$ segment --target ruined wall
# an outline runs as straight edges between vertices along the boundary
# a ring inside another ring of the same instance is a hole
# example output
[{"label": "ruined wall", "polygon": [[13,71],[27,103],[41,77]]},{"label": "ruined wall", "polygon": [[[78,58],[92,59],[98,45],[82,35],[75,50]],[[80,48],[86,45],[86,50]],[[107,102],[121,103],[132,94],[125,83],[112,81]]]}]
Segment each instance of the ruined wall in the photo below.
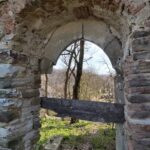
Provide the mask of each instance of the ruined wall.
[{"label": "ruined wall", "polygon": [[[102,47],[106,44],[108,49],[103,48],[108,52],[109,57],[113,56],[117,58],[121,57],[116,65],[117,72],[122,74],[121,78],[121,87],[121,95],[125,97],[120,101],[123,98],[118,98],[118,102],[125,103],[125,109],[126,121],[125,125],[118,127],[119,134],[118,136],[126,146],[118,145],[116,149],[123,150],[123,149],[130,150],[148,150],[150,145],[150,116],[149,112],[150,86],[150,49],[150,4],[149,0],[54,0],[0,0],[0,149],[19,150],[23,149],[28,150],[33,150],[39,133],[38,128],[40,127],[38,115],[40,99],[38,89],[40,86],[40,71],[46,72],[48,68],[54,64],[59,54],[57,45],[60,46],[59,42],[59,38],[62,38],[63,44],[67,46],[64,42],[71,38],[72,34],[66,38],[64,35],[56,37],[55,34],[61,28],[71,22],[93,19],[97,22],[103,22],[107,27],[110,36],[115,37],[115,41],[123,48],[120,51],[124,54],[118,57],[118,53],[111,51],[115,44],[106,40],[108,43],[103,42]],[[89,39],[95,37],[100,39],[101,35],[97,35],[92,28],[88,35]],[[55,42],[56,47],[55,49],[51,49],[53,43]],[[72,30],[76,31],[76,27]],[[90,36],[90,32],[94,34]],[[50,42],[54,38],[54,42]],[[118,83],[118,90],[120,90]]]},{"label": "ruined wall", "polygon": [[0,1],[0,150],[33,150],[36,143],[39,137],[39,129],[40,125],[39,120],[39,115],[40,101],[39,97],[40,77],[39,66],[38,59],[33,56],[29,57],[25,55],[20,53],[16,53],[16,52],[12,50],[12,39],[15,32],[15,24],[16,26],[15,16],[20,10],[24,8],[25,4],[23,1],[14,1],[12,4],[12,1],[4,2],[6,1]]},{"label": "ruined wall", "polygon": [[3,51],[0,56],[1,60],[0,69],[0,149],[8,148],[13,150],[30,149],[34,149],[35,144],[38,139],[39,135],[39,130],[40,125],[39,120],[39,111],[40,105],[39,92],[38,88],[40,87],[40,74],[38,70],[38,64],[36,59],[27,57],[24,55],[14,53],[10,51],[10,53],[7,51]]},{"label": "ruined wall", "polygon": [[135,31],[132,35],[130,40],[131,42],[131,47],[129,47],[132,51],[131,53],[126,59],[124,67],[125,79],[125,98],[126,102],[125,111],[126,119],[127,121],[125,126],[126,130],[127,137],[128,143],[128,148],[132,150],[133,149],[142,150],[140,149],[148,150],[150,145],[150,111],[149,113],[150,107],[149,103],[150,97],[150,50],[149,52],[150,46],[150,32],[148,31]]}]

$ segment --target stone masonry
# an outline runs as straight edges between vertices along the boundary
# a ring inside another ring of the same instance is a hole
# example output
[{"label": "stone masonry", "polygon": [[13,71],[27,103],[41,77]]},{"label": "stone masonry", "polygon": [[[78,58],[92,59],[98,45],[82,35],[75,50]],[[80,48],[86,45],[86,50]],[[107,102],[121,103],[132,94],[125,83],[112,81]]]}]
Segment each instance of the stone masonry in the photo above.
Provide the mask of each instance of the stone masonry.
[{"label": "stone masonry", "polygon": [[109,57],[113,65],[117,72],[116,81],[116,102],[125,104],[125,116],[126,120],[124,124],[117,125],[116,150],[150,150],[150,1],[148,0],[0,0],[0,150],[34,150],[35,145],[39,137],[39,131],[40,125],[39,120],[40,100],[39,96],[40,80],[40,75],[51,71],[59,56],[66,46],[72,42],[82,37],[81,30],[82,25],[84,25],[86,39],[95,43],[103,49]]},{"label": "stone masonry", "polygon": [[126,117],[126,123],[125,125],[128,142],[128,146],[129,150],[131,149],[142,150],[142,149],[147,150],[150,148],[150,102],[149,104],[150,96],[150,32],[148,31],[136,31],[131,35],[131,39],[132,45],[131,43],[132,54],[126,58],[124,69],[125,75],[125,89],[126,109],[125,113]]},{"label": "stone masonry", "polygon": [[34,146],[39,137],[39,129],[40,125],[39,120],[40,99],[39,98],[40,76],[38,65],[38,61],[32,57],[32,59],[24,55],[15,53],[9,49],[8,45],[10,44],[10,37],[5,37],[5,41],[1,43],[1,48],[0,59],[1,64],[0,65],[0,150],[24,150],[22,149],[30,150],[34,149]]}]

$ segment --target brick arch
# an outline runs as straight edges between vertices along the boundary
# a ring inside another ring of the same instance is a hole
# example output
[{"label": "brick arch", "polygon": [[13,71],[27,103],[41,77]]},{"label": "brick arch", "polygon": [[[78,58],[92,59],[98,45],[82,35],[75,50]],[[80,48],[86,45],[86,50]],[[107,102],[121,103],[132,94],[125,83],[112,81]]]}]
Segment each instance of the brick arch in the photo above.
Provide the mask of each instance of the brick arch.
[{"label": "brick arch", "polygon": [[44,58],[46,58],[48,59],[55,64],[58,58],[61,53],[68,45],[69,44],[78,39],[81,39],[82,37],[82,24],[84,27],[84,36],[85,40],[92,41],[103,49],[111,60],[114,66],[117,65],[117,62],[119,58],[123,57],[122,43],[121,42],[118,36],[120,36],[119,33],[115,32],[117,34],[115,35],[114,36],[111,30],[105,23],[91,19],[89,20],[80,20],[82,21],[71,22],[62,26],[57,29],[49,41],[49,42],[45,48]]},{"label": "brick arch", "polygon": [[[45,1],[43,1],[35,6],[27,7],[23,9],[17,17],[18,23],[16,27],[16,33],[14,39],[14,50],[18,50],[22,49],[23,52],[32,53],[36,53],[39,49],[40,53],[40,57],[41,55],[41,47],[43,50],[46,46],[46,40],[49,40],[51,34],[64,25],[70,22],[71,22],[83,19],[87,20],[87,19],[91,18],[98,21],[102,21],[106,23],[107,25],[111,27],[111,26],[121,34],[120,36],[123,38],[123,28],[128,34],[128,27],[124,24],[129,24],[122,21],[126,19],[121,19],[121,17],[116,13],[118,9],[116,9],[119,4],[113,3],[109,1],[104,2],[104,4],[101,0],[100,2],[96,1],[90,3],[90,1],[75,1],[71,3],[65,2],[64,0],[64,2],[60,0],[60,1],[51,2]],[[113,12],[112,13],[111,7],[114,6],[115,8]],[[91,13],[89,12],[88,14],[88,8],[90,9]],[[20,49],[20,44],[18,43],[21,43],[21,47]],[[103,9],[100,8],[102,7]]]},{"label": "brick arch", "polygon": [[[47,45],[47,40],[54,30],[72,21],[92,19],[103,22],[109,26],[111,26],[119,32],[123,51],[122,67],[124,72],[123,76],[119,76],[116,80],[117,92],[121,97],[118,96],[118,102],[122,97],[122,93],[125,100],[125,113],[126,119],[125,126],[118,126],[118,137],[117,141],[120,140],[117,145],[117,150],[142,150],[140,149],[148,150],[150,141],[149,138],[150,127],[149,104],[150,93],[149,74],[150,73],[149,66],[149,58],[150,14],[149,16],[150,9],[149,0],[140,1],[134,0],[75,0],[70,2],[66,0],[41,0],[37,1],[27,0],[15,0],[13,1],[4,1],[0,2],[0,84],[0,124],[2,123],[0,130],[0,149],[12,149],[19,150],[21,149],[30,150],[34,149],[39,133],[38,129],[40,128],[38,113],[40,106],[39,94],[38,89],[40,86],[40,63],[46,64],[40,60],[45,58],[43,51]],[[46,60],[48,65],[52,65],[56,58],[56,57],[50,60]],[[123,139],[119,137],[125,135]],[[120,85],[120,79],[121,81],[121,88]],[[111,48],[111,45],[107,46]]]}]

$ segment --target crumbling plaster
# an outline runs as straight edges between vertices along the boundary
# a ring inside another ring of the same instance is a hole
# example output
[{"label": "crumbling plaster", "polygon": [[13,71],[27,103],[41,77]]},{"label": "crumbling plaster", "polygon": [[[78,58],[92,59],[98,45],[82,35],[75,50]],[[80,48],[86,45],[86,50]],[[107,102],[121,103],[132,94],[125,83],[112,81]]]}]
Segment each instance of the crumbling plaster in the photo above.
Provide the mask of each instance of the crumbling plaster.
[{"label": "crumbling plaster", "polygon": [[[16,33],[14,39],[14,49],[20,51],[29,55],[34,55],[43,61],[44,66],[55,64],[58,57],[58,52],[60,55],[60,50],[62,51],[68,44],[77,39],[81,37],[81,27],[80,23],[84,22],[85,28],[92,28],[85,31],[85,39],[89,40],[94,42],[102,48],[106,45],[107,41],[111,43],[109,40],[111,39],[111,36],[116,36],[116,40],[118,40],[118,45],[120,45],[122,49],[122,53],[127,54],[129,50],[124,49],[127,37],[133,29],[137,29],[139,26],[143,26],[143,20],[148,18],[149,7],[145,7],[141,10],[144,15],[144,18],[139,16],[140,9],[146,5],[147,1],[143,2],[137,1],[135,2],[139,5],[135,6],[134,2],[130,3],[130,1],[126,2],[116,1],[109,2],[111,1],[85,1],[87,0],[79,1],[69,1],[65,0],[57,1],[48,1],[44,0],[32,4],[34,5],[25,8],[17,17]],[[107,32],[111,32],[109,37],[110,39],[106,38],[105,44],[101,44],[104,40],[100,39],[101,35],[105,36]],[[107,50],[106,52],[111,59],[113,57],[114,51]],[[104,29],[104,27],[99,28],[103,21],[109,29]],[[103,33],[100,32],[106,30],[110,30]],[[113,64],[116,65],[114,61],[116,57],[112,61]],[[49,69],[45,68],[46,69],[41,71],[44,72]],[[49,64],[45,64],[46,61]],[[87,18],[89,21],[86,22]],[[99,21],[99,26],[97,25]],[[63,34],[64,31],[65,37]],[[47,61],[43,60],[46,59]],[[91,20],[88,19],[91,18]]]},{"label": "crumbling plaster", "polygon": [[[114,42],[118,41],[117,45],[115,49],[120,49],[121,46],[121,41],[123,38],[121,30],[121,26],[124,24],[118,19],[119,17],[115,14],[98,9],[97,7],[89,8],[89,5],[82,8],[83,4],[76,1],[72,1],[72,3],[64,3],[64,8],[61,12],[57,12],[57,8],[59,10],[59,5],[55,8],[50,8],[53,10],[47,12],[41,8],[39,8],[34,11],[30,12],[24,11],[28,13],[24,16],[23,20],[19,18],[22,22],[16,27],[17,33],[14,38],[15,43],[14,44],[14,49],[20,51],[29,55],[36,55],[39,59],[43,59],[41,65],[45,70],[42,69],[42,73],[48,70],[48,68],[42,66],[52,66],[52,64],[55,64],[58,57],[65,47],[73,41],[81,38],[82,23],[84,24],[85,32],[85,39],[94,42],[98,45],[103,48],[108,47],[107,42],[112,44],[111,40],[116,37],[116,41],[112,41]],[[83,15],[88,13],[86,9],[90,8],[93,14]],[[105,51],[109,53],[110,58],[112,58],[113,51],[107,50]],[[117,61],[116,57],[111,61],[115,64],[114,60]],[[106,15],[103,17],[98,17],[102,14]],[[77,17],[75,11],[78,11]],[[80,22],[78,18],[78,17],[81,17]],[[19,46],[21,42],[21,48]],[[106,31],[105,33],[104,35],[104,31]],[[48,63],[48,65],[44,63]],[[122,51],[118,50],[116,51]]]}]

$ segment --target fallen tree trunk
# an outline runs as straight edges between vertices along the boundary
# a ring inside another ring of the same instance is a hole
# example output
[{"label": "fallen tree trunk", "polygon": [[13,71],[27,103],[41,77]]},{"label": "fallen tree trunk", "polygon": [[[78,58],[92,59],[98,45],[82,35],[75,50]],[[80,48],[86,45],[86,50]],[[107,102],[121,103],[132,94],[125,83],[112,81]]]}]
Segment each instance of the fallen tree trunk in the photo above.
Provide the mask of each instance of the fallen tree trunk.
[{"label": "fallen tree trunk", "polygon": [[52,110],[56,112],[58,117],[64,117],[68,116],[71,117],[75,117],[79,119],[84,120],[96,122],[111,123],[122,123],[125,121],[124,112],[124,105],[115,103],[110,103],[98,102],[83,100],[68,100],[64,99],[50,98],[42,97],[41,100],[41,107],[43,108]]}]

